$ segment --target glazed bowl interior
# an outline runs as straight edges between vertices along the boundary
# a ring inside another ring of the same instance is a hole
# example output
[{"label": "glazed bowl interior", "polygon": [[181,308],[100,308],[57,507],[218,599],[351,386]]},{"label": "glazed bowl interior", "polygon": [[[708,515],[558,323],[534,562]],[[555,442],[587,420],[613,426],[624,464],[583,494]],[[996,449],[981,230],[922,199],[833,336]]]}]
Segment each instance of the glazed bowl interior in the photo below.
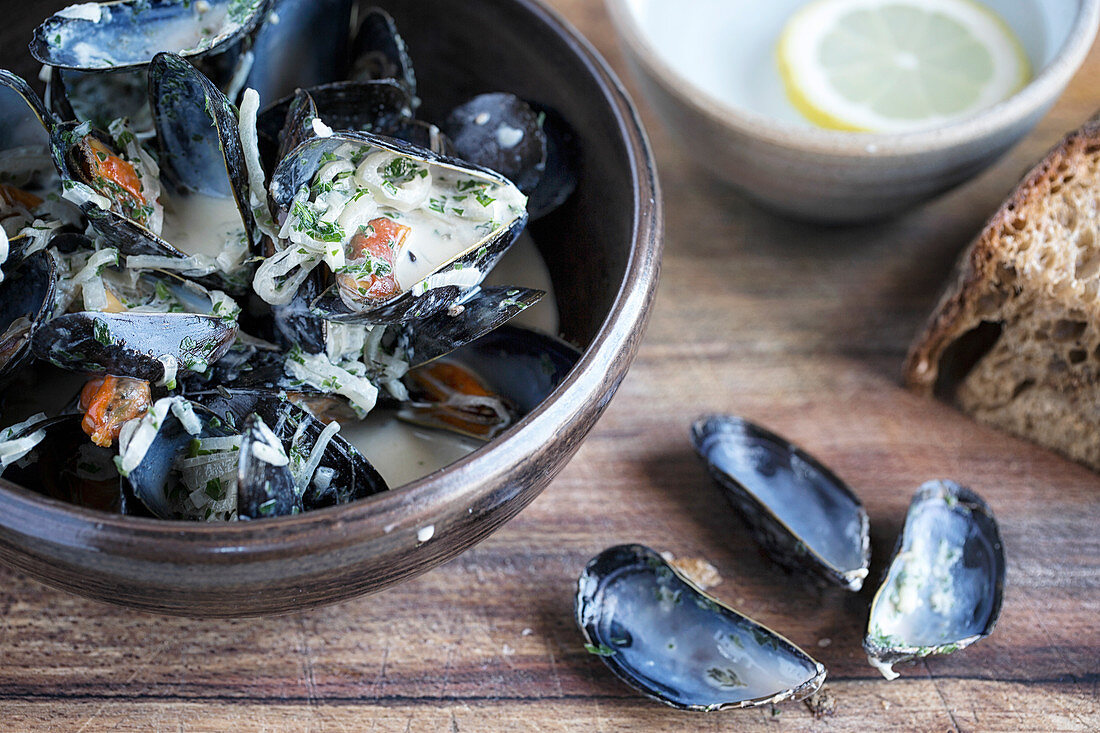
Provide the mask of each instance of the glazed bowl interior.
[{"label": "glazed bowl interior", "polygon": [[[536,0],[388,0],[383,5],[396,19],[415,64],[424,119],[439,119],[449,108],[482,91],[508,91],[555,109],[574,129],[578,187],[564,206],[529,227],[551,274],[560,313],[561,336],[584,349],[580,362],[550,397],[504,434],[463,459],[420,480],[352,504],[288,517],[220,525],[162,521],[106,514],[58,502],[0,480],[0,559],[50,584],[102,600],[153,611],[198,616],[243,616],[287,612],[333,602],[381,589],[434,567],[485,537],[529,503],[572,456],[618,386],[637,348],[655,289],[660,253],[661,220],[657,185],[648,144],[627,96],[607,67],[587,43]],[[8,49],[0,56],[5,64],[13,63]],[[43,7],[39,19],[57,8]]]},{"label": "glazed bowl interior", "polygon": [[[762,133],[785,136],[788,142],[814,148],[840,146],[853,153],[865,153],[870,139],[882,146],[900,144],[912,149],[965,133],[978,119],[1011,116],[1070,61],[1075,70],[1088,50],[1095,32],[1096,0],[980,0],[1004,20],[1020,42],[1032,69],[1032,80],[1006,101],[936,128],[905,133],[854,133],[818,128],[798,112],[785,94],[776,59],[776,45],[787,19],[808,0],[778,0],[764,4],[741,0],[696,0],[691,3],[674,4],[655,0],[608,0],[630,43],[643,49],[649,61],[659,72],[687,85],[687,92],[726,116],[729,125],[742,125]],[[666,32],[669,27],[678,28],[676,33]]]},{"label": "glazed bowl interior", "polygon": [[862,222],[899,214],[965,181],[986,168],[1030,130],[1056,100],[1088,54],[1100,19],[1100,0],[983,0],[984,4],[999,14],[1017,35],[1032,65],[1032,80],[1019,91],[1000,103],[935,126],[898,133],[847,132],[816,127],[801,117],[788,100],[779,73],[775,48],[788,17],[810,0],[781,0],[757,4],[744,0],[696,0],[690,3],[667,3],[660,0],[605,0],[631,67],[646,97],[683,151],[702,168],[768,208],[788,216],[826,223]]}]

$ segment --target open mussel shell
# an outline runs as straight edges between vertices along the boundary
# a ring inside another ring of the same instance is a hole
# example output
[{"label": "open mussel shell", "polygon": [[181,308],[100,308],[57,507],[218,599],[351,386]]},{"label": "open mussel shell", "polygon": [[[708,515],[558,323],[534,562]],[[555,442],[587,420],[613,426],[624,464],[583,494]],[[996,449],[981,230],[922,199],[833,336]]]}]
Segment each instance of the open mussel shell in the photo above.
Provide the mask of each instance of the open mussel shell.
[{"label": "open mussel shell", "polygon": [[371,7],[364,10],[352,44],[353,66],[351,72],[353,78],[359,80],[393,80],[405,87],[415,100],[417,85],[412,63],[405,42],[399,33],[392,17],[379,7]]},{"label": "open mussel shell", "polygon": [[353,0],[273,0],[266,20],[255,33],[252,45],[253,63],[242,88],[254,88],[265,106],[293,94],[297,88],[305,89],[347,78],[348,52]]},{"label": "open mussel shell", "polygon": [[32,338],[32,349],[35,356],[67,370],[125,376],[155,382],[165,379],[164,357],[174,357],[180,371],[204,371],[226,353],[233,343],[238,331],[236,323],[214,316],[187,313],[107,312],[80,312],[61,315],[39,327]]},{"label": "open mussel shell", "polygon": [[526,102],[512,94],[502,93],[490,93],[480,95],[453,109],[441,125],[441,129],[452,140],[457,157],[498,172],[513,182],[525,194],[530,194],[540,181],[547,165],[547,142],[540,117]]},{"label": "open mussel shell", "polygon": [[[195,519],[180,511],[182,491],[176,473],[177,461],[187,454],[194,439],[234,436],[236,432],[222,423],[213,413],[196,404],[189,406],[198,421],[198,433],[190,433],[174,412],[166,408],[156,425],[156,431],[137,464],[122,477],[125,487],[156,517],[162,519]],[[154,410],[169,400],[161,400],[154,406]],[[150,419],[148,415],[142,419],[143,423]]]},{"label": "open mussel shell", "polygon": [[171,182],[177,195],[196,193],[214,197],[234,199],[252,250],[256,250],[257,235],[250,205],[245,155],[241,144],[237,111],[229,100],[213,83],[186,60],[174,54],[162,53],[155,56],[149,68],[149,92],[160,152],[162,176]]},{"label": "open mussel shell", "polygon": [[51,16],[36,28],[30,46],[30,52],[39,62],[51,66],[77,70],[113,70],[147,65],[158,52],[169,50],[185,57],[207,54],[227,47],[253,30],[264,13],[268,0],[116,0],[102,3],[89,2],[68,7]]},{"label": "open mussel shell", "polygon": [[[526,212],[518,212],[473,244],[440,264],[431,275],[384,302],[360,311],[348,308],[333,285],[311,305],[318,314],[329,320],[354,323],[387,324],[405,323],[427,317],[445,308],[458,299],[471,287],[478,284],[504,254],[526,226]],[[515,189],[509,181],[495,172],[442,156],[398,140],[364,132],[342,131],[326,137],[313,138],[298,146],[280,162],[272,177],[270,195],[276,207],[283,212],[289,211],[295,196],[303,185],[309,184],[327,156],[345,144],[381,150],[427,165],[433,170],[463,175],[472,180],[485,181]],[[462,281],[461,285],[450,283],[453,275]],[[468,279],[472,272],[477,282]]]},{"label": "open mussel shell", "polygon": [[[266,390],[228,389],[223,388],[189,395],[191,400],[209,409],[229,426],[244,426],[251,415],[257,415],[279,439],[288,455],[295,453],[309,455],[327,426],[302,408],[277,394]],[[383,478],[357,449],[337,433],[329,439],[319,464],[326,477],[325,482],[312,481],[302,492],[301,505],[306,511],[349,502],[389,490]],[[298,442],[293,441],[297,434]]]},{"label": "open mussel shell", "polygon": [[81,427],[81,415],[70,414],[46,419],[29,426],[14,438],[24,437],[40,430],[45,431],[45,437],[23,458],[8,466],[3,473],[4,479],[35,492],[76,505],[116,513],[147,514],[136,506],[132,493],[124,490],[113,460],[116,451],[95,445]]},{"label": "open mussel shell", "polygon": [[145,66],[110,72],[96,71],[89,72],[58,68],[53,70],[48,83],[46,96],[53,111],[63,120],[89,121],[98,128],[106,129],[110,122],[117,118],[127,118],[134,129],[143,134],[151,133],[153,125],[149,102],[147,74]]},{"label": "open mussel shell", "polygon": [[536,303],[545,295],[544,291],[516,286],[494,286],[477,289],[444,310],[407,326],[403,341],[410,368],[414,368],[450,353],[480,338]]},{"label": "open mussel shell", "polygon": [[710,473],[742,516],[755,538],[778,563],[794,569],[803,569],[849,590],[859,591],[868,572],[870,553],[868,517],[860,501],[846,484],[814,458],[786,440],[744,419],[731,416],[710,416],[693,423],[691,434],[694,447]]},{"label": "open mussel shell", "polygon": [[280,100],[263,110],[257,117],[257,131],[265,137],[272,139],[279,137],[281,154],[280,158],[306,139],[317,135],[312,122],[317,118],[332,130],[356,130],[391,136],[412,118],[412,99],[407,90],[392,80],[372,81],[339,81],[299,90],[293,95]]},{"label": "open mussel shell", "polygon": [[580,357],[580,351],[564,341],[526,328],[504,325],[439,359],[411,370],[404,380],[409,389],[411,401],[401,404],[398,415],[403,421],[426,427],[441,429],[482,440],[490,439],[535,409],[563,382]]},{"label": "open mussel shell", "polygon": [[1002,605],[1006,565],[998,526],[988,505],[975,492],[949,481],[933,481],[923,484],[913,498],[887,574],[872,602],[864,646],[870,662],[889,680],[897,677],[893,664],[934,655],[952,653],[988,636],[994,629]]},{"label": "open mussel shell", "polygon": [[41,325],[50,319],[54,306],[57,280],[56,267],[52,256],[47,251],[39,251],[29,256],[13,268],[5,268],[5,277],[0,283],[0,387],[12,379],[26,362],[31,352],[31,340]]},{"label": "open mussel shell", "polygon": [[589,651],[598,656],[620,679],[645,695],[676,708],[703,711],[753,706],[806,698],[822,686],[827,673],[824,667],[788,640],[702,592],[651,549],[637,544],[609,548],[590,560],[579,579],[575,601],[575,618],[586,639]]},{"label": "open mussel shell", "polygon": [[[31,148],[44,151],[49,145],[49,135],[46,129],[52,116],[35,93],[22,78],[6,70],[0,69],[0,151],[9,151],[20,148]],[[18,180],[9,180],[10,171],[5,170],[0,178],[0,183],[23,183]]]}]

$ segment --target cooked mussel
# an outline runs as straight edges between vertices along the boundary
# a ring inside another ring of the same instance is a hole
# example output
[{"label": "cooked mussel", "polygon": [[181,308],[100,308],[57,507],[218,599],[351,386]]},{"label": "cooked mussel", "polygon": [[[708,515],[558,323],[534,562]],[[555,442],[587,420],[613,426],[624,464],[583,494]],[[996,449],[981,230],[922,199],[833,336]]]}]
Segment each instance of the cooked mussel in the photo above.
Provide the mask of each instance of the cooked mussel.
[{"label": "cooked mussel", "polygon": [[[528,329],[506,325],[495,329],[440,359],[431,361],[411,370],[404,380],[409,392],[409,400],[401,404],[398,415],[401,419],[414,424],[446,430],[482,440],[494,437],[534,409],[560,385],[580,357],[580,352],[563,341]],[[410,360],[426,354],[422,346],[419,351],[414,346],[410,351]],[[408,330],[415,344],[417,324]]]},{"label": "cooked mussel", "polygon": [[115,70],[148,64],[158,52],[172,50],[185,57],[211,53],[223,49],[252,31],[265,11],[267,0],[115,0],[111,2],[88,2],[68,7],[54,14],[35,29],[29,51],[38,61],[49,66],[78,70]]},{"label": "cooked mussel", "polygon": [[239,330],[234,321],[215,316],[188,313],[102,312],[77,312],[58,316],[38,328],[30,341],[34,355],[64,369],[131,377],[151,382],[172,382],[176,369],[203,372],[229,350]]},{"label": "cooked mussel", "polygon": [[931,481],[921,486],[912,500],[890,567],[872,602],[864,646],[870,662],[889,680],[899,676],[892,668],[897,663],[960,650],[992,633],[1001,610],[1006,566],[999,530],[989,506],[975,492],[949,481]]},{"label": "cooked mussel", "polygon": [[585,637],[588,650],[602,659],[616,676],[641,693],[676,708],[703,711],[752,706],[805,698],[821,687],[827,673],[824,667],[788,640],[707,595],[652,550],[640,545],[621,545],[607,549],[590,561],[579,578],[575,602],[575,618]]},{"label": "cooked mussel", "polygon": [[111,246],[134,259],[127,264],[134,268],[174,270],[216,286],[240,292],[245,286],[244,272],[250,248],[257,246],[248,192],[246,166],[237,129],[236,113],[223,94],[187,61],[170,54],[159,54],[149,67],[150,89],[158,137],[165,146],[163,162],[164,188],[161,179],[162,168],[121,119],[113,121],[105,133],[85,123],[47,121],[54,161],[62,179],[66,198],[77,204],[95,231]]},{"label": "cooked mussel", "polygon": [[515,95],[503,93],[491,93],[480,95],[453,109],[440,127],[452,141],[457,157],[496,171],[511,180],[523,193],[530,195],[538,184],[545,170],[547,161],[547,140],[542,128],[542,119],[529,105]]},{"label": "cooked mussel", "polygon": [[478,285],[519,234],[526,222],[525,199],[512,183],[497,174],[398,141],[360,132],[342,132],[308,140],[282,159],[273,176],[269,193],[283,216],[283,249],[260,266],[253,284],[268,303],[285,304],[316,265],[323,260],[335,270],[335,282],[312,306],[318,313],[333,321],[386,324],[416,321],[444,309],[471,287]]},{"label": "cooked mussel", "polygon": [[710,473],[745,521],[755,538],[774,559],[787,567],[807,570],[848,590],[859,591],[868,572],[869,558],[869,521],[860,501],[846,484],[809,454],[780,437],[744,419],[730,416],[713,416],[697,420],[691,430],[694,447]]}]

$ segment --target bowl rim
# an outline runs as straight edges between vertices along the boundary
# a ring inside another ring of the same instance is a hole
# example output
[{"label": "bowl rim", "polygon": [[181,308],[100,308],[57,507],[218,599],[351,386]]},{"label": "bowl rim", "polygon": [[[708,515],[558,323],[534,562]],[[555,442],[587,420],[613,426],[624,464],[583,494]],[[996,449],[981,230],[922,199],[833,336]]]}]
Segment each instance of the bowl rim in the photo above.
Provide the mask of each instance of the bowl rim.
[{"label": "bowl rim", "polygon": [[[598,417],[621,382],[647,325],[658,282],[663,244],[663,208],[654,154],[637,109],[624,86],[605,59],[575,27],[542,0],[496,0],[517,5],[559,40],[565,43],[598,86],[621,139],[633,184],[630,245],[624,271],[608,313],[580,358],[563,382],[531,412],[496,438],[456,461],[408,484],[348,504],[259,521],[214,524],[127,516],[82,507],[31,491],[0,477],[0,530],[56,546],[123,557],[154,556],[167,540],[187,549],[187,557],[175,557],[175,561],[220,561],[246,554],[257,561],[307,547],[314,551],[348,545],[348,539],[333,528],[376,526],[378,536],[402,528],[416,529],[427,510],[457,503],[469,506],[498,478],[510,472],[531,454],[532,438],[550,437],[588,411]],[[37,517],[51,520],[28,526],[11,521]],[[621,369],[607,369],[617,355],[627,357]],[[426,570],[451,555],[427,564]]]},{"label": "bowl rim", "polygon": [[1100,20],[1100,0],[1080,0],[1069,34],[1052,60],[1021,89],[1007,99],[941,126],[902,133],[851,132],[815,127],[779,119],[733,105],[713,95],[674,69],[647,38],[630,7],[635,0],[604,0],[616,31],[633,57],[676,100],[708,118],[715,124],[778,146],[824,156],[845,157],[897,157],[952,149],[1019,123],[1057,98],[1084,61],[1093,43]]}]

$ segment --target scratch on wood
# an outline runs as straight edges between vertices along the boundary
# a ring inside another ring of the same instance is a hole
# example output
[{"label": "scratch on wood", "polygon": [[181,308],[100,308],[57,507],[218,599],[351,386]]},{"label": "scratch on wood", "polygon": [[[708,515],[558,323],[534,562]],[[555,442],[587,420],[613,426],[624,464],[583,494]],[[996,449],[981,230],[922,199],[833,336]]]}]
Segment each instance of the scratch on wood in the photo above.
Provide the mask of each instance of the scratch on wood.
[{"label": "scratch on wood", "polygon": [[303,661],[303,670],[306,683],[307,693],[307,698],[309,706],[315,706],[317,702],[317,689],[315,684],[312,655],[307,639],[304,617],[299,616],[297,620],[300,641],[299,648],[300,655]]},{"label": "scratch on wood", "polygon": [[950,719],[953,728],[956,733],[960,733],[960,729],[954,714],[945,697],[926,658],[921,661],[928,674],[929,680],[935,689],[943,704],[944,708]]}]

